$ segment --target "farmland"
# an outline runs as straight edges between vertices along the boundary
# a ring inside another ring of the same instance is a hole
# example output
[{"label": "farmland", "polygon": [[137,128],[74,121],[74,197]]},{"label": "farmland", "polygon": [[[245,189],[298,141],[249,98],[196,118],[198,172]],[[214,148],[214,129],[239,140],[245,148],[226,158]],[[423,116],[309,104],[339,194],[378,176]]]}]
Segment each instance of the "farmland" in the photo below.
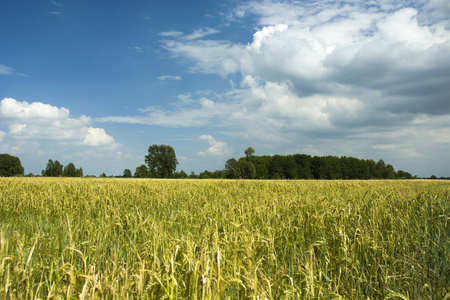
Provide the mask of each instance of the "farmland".
[{"label": "farmland", "polygon": [[0,298],[23,299],[56,299],[61,298],[106,299],[117,298],[154,299],[276,299],[354,298],[441,299],[450,297],[450,183],[445,181],[259,181],[233,180],[160,180],[116,179],[0,178]]}]

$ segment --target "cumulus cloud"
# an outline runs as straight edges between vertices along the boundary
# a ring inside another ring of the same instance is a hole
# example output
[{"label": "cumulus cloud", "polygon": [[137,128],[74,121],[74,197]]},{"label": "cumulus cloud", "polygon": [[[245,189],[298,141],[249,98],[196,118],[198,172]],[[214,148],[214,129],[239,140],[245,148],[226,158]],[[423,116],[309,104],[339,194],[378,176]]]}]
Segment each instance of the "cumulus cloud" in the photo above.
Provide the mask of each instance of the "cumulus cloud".
[{"label": "cumulus cloud", "polygon": [[[304,1],[284,2],[265,0],[261,1],[248,1],[237,7],[227,21],[255,20],[256,29],[247,44],[224,40],[208,40],[207,30],[199,31],[197,36],[171,35],[173,39],[161,41],[164,49],[174,57],[190,62],[188,71],[219,75],[224,78],[234,76],[232,89],[217,97],[194,99],[190,94],[188,100],[174,109],[149,108],[138,116],[101,118],[103,121],[128,122],[166,126],[214,126],[223,129],[222,133],[240,137],[241,141],[256,141],[262,145],[282,145],[288,150],[308,149],[319,154],[324,147],[333,153],[383,153],[390,151],[397,153],[399,157],[417,157],[428,151],[421,143],[426,140],[431,144],[448,145],[446,135],[450,126],[450,87],[450,22],[444,15],[448,8],[448,1],[432,0],[427,4],[394,0],[362,1]],[[241,76],[240,87],[233,83]],[[351,142],[359,145],[350,147]]]},{"label": "cumulus cloud", "polygon": [[91,118],[84,115],[78,118],[71,118],[69,110],[63,107],[59,108],[51,105],[40,102],[29,103],[25,101],[21,102],[11,98],[4,98],[0,103],[0,115],[2,122],[7,125],[9,129],[8,136],[17,140],[53,140],[59,142],[68,142],[80,145],[84,145],[96,147],[101,146],[114,146],[115,142],[113,138],[105,133],[104,129],[89,126],[92,122]]},{"label": "cumulus cloud", "polygon": [[105,130],[102,128],[96,128],[90,127],[88,128],[87,129],[87,133],[88,132],[83,142],[84,145],[92,146],[96,147],[101,146],[113,145],[115,143],[114,138],[106,134]]},{"label": "cumulus cloud", "polygon": [[197,152],[198,155],[203,156],[209,155],[218,156],[227,156],[232,154],[233,150],[232,148],[228,147],[227,143],[220,141],[218,141],[210,135],[201,135],[198,139],[207,140],[210,146],[205,152],[201,151]]}]

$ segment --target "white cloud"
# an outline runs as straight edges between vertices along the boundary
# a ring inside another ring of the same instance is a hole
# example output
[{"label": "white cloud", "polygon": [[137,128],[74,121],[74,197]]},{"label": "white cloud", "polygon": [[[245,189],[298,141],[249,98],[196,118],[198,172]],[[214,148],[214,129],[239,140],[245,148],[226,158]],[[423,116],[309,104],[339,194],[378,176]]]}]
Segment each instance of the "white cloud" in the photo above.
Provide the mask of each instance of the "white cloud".
[{"label": "white cloud", "polygon": [[173,40],[163,41],[164,48],[171,52],[174,57],[186,57],[195,62],[195,64],[188,69],[192,72],[199,72],[209,74],[218,74],[224,77],[231,73],[237,72],[240,68],[239,58],[242,56],[244,48],[240,45],[235,45],[232,43],[227,41],[205,40],[186,41],[181,39],[182,40]]},{"label": "white cloud", "polygon": [[430,0],[427,6],[432,9],[434,14],[441,18],[443,18],[448,19],[448,18],[450,14],[450,2],[447,0]]},{"label": "white cloud", "polygon": [[6,135],[6,133],[0,130],[0,141],[1,143]]},{"label": "white cloud", "polygon": [[177,37],[183,35],[183,32],[175,31],[166,31],[164,32],[160,32],[159,35],[165,37]]},{"label": "white cloud", "polygon": [[6,124],[9,128],[8,136],[17,140],[53,140],[57,142],[68,142],[80,145],[86,145],[95,147],[102,146],[112,146],[116,143],[113,138],[105,133],[104,129],[88,126],[92,123],[91,118],[83,115],[78,118],[71,118],[69,110],[63,107],[60,108],[39,102],[29,103],[25,101],[21,102],[11,98],[4,98],[0,103],[0,116],[2,119],[2,123]]},{"label": "white cloud", "polygon": [[4,65],[0,64],[0,75],[15,75],[24,76],[26,75],[16,72],[14,68]]},{"label": "white cloud", "polygon": [[159,76],[156,78],[162,81],[169,80],[181,80],[183,79],[179,76],[167,75],[161,75],[163,76]]},{"label": "white cloud", "polygon": [[105,130],[102,128],[96,128],[90,127],[86,129],[88,133],[85,138],[83,142],[83,144],[96,147],[99,146],[105,146],[112,145],[115,143],[114,138],[106,134]]},{"label": "white cloud", "polygon": [[57,7],[61,7],[62,5],[62,3],[61,2],[51,1],[50,1],[53,5]]},{"label": "white cloud", "polygon": [[210,146],[205,152],[200,151],[196,153],[201,156],[211,155],[216,156],[227,156],[232,154],[233,150],[233,149],[228,147],[227,143],[220,141],[215,140],[212,136],[208,135],[201,135],[198,139],[207,140]]},{"label": "white cloud", "polygon": [[421,144],[426,140],[429,145],[448,146],[446,135],[450,126],[450,87],[450,24],[448,19],[437,19],[432,15],[439,9],[445,12],[448,2],[440,0],[432,0],[428,5],[382,0],[369,2],[360,0],[338,1],[305,1],[283,2],[265,0],[246,2],[238,7],[230,20],[256,17],[258,29],[254,30],[251,42],[245,45],[225,40],[208,40],[205,35],[190,39],[182,34],[171,36],[175,39],[162,41],[163,47],[174,57],[190,62],[189,71],[218,75],[225,78],[238,75],[242,80],[239,88],[235,76],[231,90],[216,97],[195,99],[191,94],[181,97],[183,105],[165,109],[152,107],[145,110],[143,115],[123,117],[105,117],[101,121],[128,122],[166,126],[206,126],[220,128],[222,133],[242,142],[252,141],[268,147],[275,145],[294,151],[306,149],[323,154],[336,153],[347,155],[354,153],[383,154],[392,151],[399,158],[424,156],[431,151]]},{"label": "white cloud", "polygon": [[59,11],[51,11],[47,13],[53,15],[58,16],[62,16],[63,14],[63,12]]},{"label": "white cloud", "polygon": [[184,37],[183,39],[190,41],[190,40],[194,40],[202,38],[206,36],[214,34],[219,32],[218,30],[210,28],[204,28],[200,29],[199,29],[192,31],[194,32]]}]

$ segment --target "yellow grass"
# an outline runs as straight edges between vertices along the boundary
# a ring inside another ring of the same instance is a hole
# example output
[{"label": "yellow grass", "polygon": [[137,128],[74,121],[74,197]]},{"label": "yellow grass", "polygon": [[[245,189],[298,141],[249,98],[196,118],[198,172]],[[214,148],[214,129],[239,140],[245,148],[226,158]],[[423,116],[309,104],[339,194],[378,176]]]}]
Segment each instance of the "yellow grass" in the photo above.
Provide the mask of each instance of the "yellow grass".
[{"label": "yellow grass", "polygon": [[450,296],[450,182],[440,181],[264,181],[94,179],[0,178],[0,298],[23,299],[55,299],[66,298],[95,299],[129,298],[142,299],[269,299],[372,298],[412,299],[425,298],[443,299]]}]

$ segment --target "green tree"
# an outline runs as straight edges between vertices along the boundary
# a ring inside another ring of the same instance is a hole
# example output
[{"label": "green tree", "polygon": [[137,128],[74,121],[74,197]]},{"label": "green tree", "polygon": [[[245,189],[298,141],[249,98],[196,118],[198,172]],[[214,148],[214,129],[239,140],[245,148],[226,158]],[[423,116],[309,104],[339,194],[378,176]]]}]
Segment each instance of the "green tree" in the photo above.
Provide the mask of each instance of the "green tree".
[{"label": "green tree", "polygon": [[247,179],[254,179],[256,175],[256,169],[253,163],[250,161],[241,158],[236,164],[234,168],[233,169],[234,178]]},{"label": "green tree", "polygon": [[63,166],[57,159],[54,163],[50,158],[46,166],[46,169],[41,171],[42,176],[47,177],[61,177],[63,174]]},{"label": "green tree", "polygon": [[74,164],[72,163],[70,163],[64,167],[63,171],[63,175],[66,177],[77,177],[77,170]]},{"label": "green tree", "polygon": [[146,165],[142,165],[138,167],[137,167],[135,171],[134,176],[136,178],[145,178],[149,177],[149,174],[148,169]]},{"label": "green tree", "polygon": [[408,172],[406,172],[402,170],[399,170],[397,173],[397,177],[400,179],[411,179],[414,177]]},{"label": "green tree", "polygon": [[126,168],[123,172],[123,176],[121,177],[127,178],[131,178],[132,176],[131,170],[127,169]]},{"label": "green tree", "polygon": [[22,166],[19,158],[8,154],[0,154],[0,177],[8,177],[18,175],[24,175],[24,169]]},{"label": "green tree", "polygon": [[227,160],[225,164],[225,168],[226,178],[233,178],[234,176],[233,171],[237,163],[237,160],[233,158],[231,158]]},{"label": "green tree", "polygon": [[188,178],[187,172],[186,174],[184,170],[182,170],[178,172],[175,172],[173,177],[175,178],[179,178],[183,179]]},{"label": "green tree", "polygon": [[83,170],[80,166],[80,168],[76,170],[76,176],[79,177],[83,177]]},{"label": "green tree", "polygon": [[255,151],[252,147],[248,147],[244,152],[244,153],[246,157],[247,158],[248,158],[252,157],[255,152]]},{"label": "green tree", "polygon": [[148,155],[145,156],[145,163],[148,165],[149,171],[153,177],[164,178],[168,178],[172,176],[176,170],[178,163],[174,149],[168,145],[155,145],[150,146],[148,150]]}]

